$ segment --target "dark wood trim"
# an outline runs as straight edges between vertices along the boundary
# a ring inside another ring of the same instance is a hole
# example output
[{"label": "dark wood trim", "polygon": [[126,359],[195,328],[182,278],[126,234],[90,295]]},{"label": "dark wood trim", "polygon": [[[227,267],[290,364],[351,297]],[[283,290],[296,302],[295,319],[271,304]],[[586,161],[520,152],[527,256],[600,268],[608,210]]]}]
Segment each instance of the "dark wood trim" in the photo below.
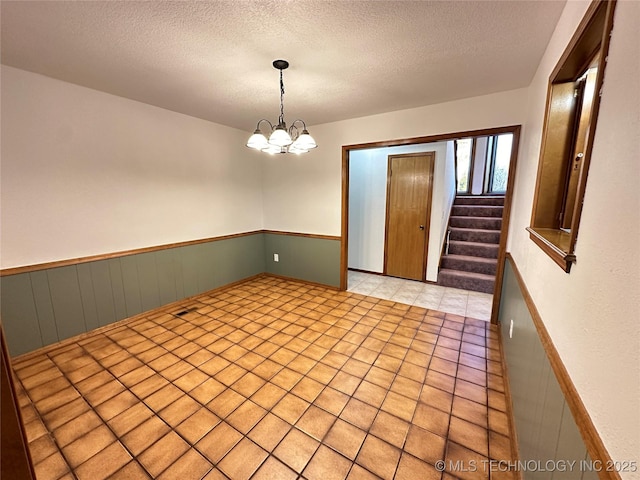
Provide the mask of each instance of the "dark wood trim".
[{"label": "dark wood trim", "polygon": [[284,231],[266,230],[262,230],[261,233],[270,234],[290,236],[295,236],[307,238],[323,239],[328,240],[341,240],[341,236],[333,236],[329,235],[313,234],[293,232]]},{"label": "dark wood trim", "polygon": [[[601,3],[608,1],[609,0],[592,0],[592,1],[575,31],[573,35],[559,59],[549,77],[549,82],[552,82],[558,78],[562,69],[580,40],[583,34],[591,23],[597,10],[600,6]],[[615,0],[613,0],[609,3],[615,3]]]},{"label": "dark wood trim", "polygon": [[[507,253],[506,257],[512,267],[525,302],[537,331],[539,337],[564,396],[583,439],[591,459],[602,461],[603,465],[612,464],[612,460],[591,418],[574,385],[568,372],[557,351],[533,300],[511,254]],[[616,471],[609,471],[603,468],[599,473],[599,478],[603,480],[621,480],[620,474]]]},{"label": "dark wood trim", "polygon": [[467,189],[467,193],[473,195],[473,188],[475,169],[476,142],[477,137],[472,137],[472,143],[470,157],[470,164],[469,169]]},{"label": "dark wood trim", "polygon": [[[571,223],[571,240],[569,254],[574,254],[583,206],[586,187],[591,158],[596,132],[600,106],[606,64],[608,56],[610,40],[613,27],[613,20],[615,8],[615,0],[596,0],[589,6],[597,10],[602,2],[606,1],[606,9],[604,25],[601,38],[600,54],[596,79],[595,94],[590,117],[585,150],[583,159],[583,163],[577,189],[573,215]],[[593,19],[593,14],[587,18],[590,23]],[[578,38],[581,36],[576,33],[574,37]]]},{"label": "dark wood trim", "polygon": [[532,227],[527,227],[526,229],[529,233],[530,239],[535,243],[558,265],[567,273],[569,273],[572,265],[576,260],[575,254],[570,254],[562,250],[558,245],[546,238],[536,229]]},{"label": "dark wood trim", "polygon": [[266,230],[258,230],[254,231],[240,233],[174,243],[110,253],[76,258],[17,267],[8,268],[0,270],[0,276],[7,276],[49,269],[86,263],[127,256],[182,247],[248,236],[265,233],[270,234],[293,236],[331,240],[341,240],[341,236],[335,236],[282,231]]},{"label": "dark wood trim", "polygon": [[306,284],[311,286],[329,289],[332,290],[338,291],[342,290],[338,287],[326,284],[315,282],[287,276],[270,273],[266,273],[262,276],[266,277],[270,277],[288,281]]},{"label": "dark wood trim", "polygon": [[[504,346],[501,328],[498,326],[497,332],[499,337],[500,351],[504,388],[504,392],[506,401],[508,421],[509,421],[510,443],[512,459],[516,463],[519,459],[519,446],[515,422],[515,417],[513,409],[513,398],[511,392],[509,379],[508,368],[504,351]],[[523,471],[519,469],[515,471],[518,480],[523,480]]]},{"label": "dark wood trim", "polygon": [[346,291],[348,287],[348,277],[347,273],[348,267],[348,237],[349,211],[348,207],[349,203],[349,147],[342,146],[342,162],[341,166],[342,172],[342,188],[341,195],[342,199],[341,212],[341,244],[340,267],[340,291]]},{"label": "dark wood trim", "polygon": [[486,136],[495,135],[503,133],[511,133],[517,125],[498,127],[457,132],[401,139],[390,140],[366,143],[354,144],[343,146],[343,150],[350,150],[367,149],[383,147],[410,145],[424,143],[432,143],[472,137]]},{"label": "dark wood trim", "polygon": [[1,437],[0,442],[2,446],[0,465],[0,477],[17,479],[32,480],[36,478],[23,420],[16,391],[11,365],[11,359],[9,355],[1,322],[0,323],[0,338],[1,354],[0,358],[1,394]]},{"label": "dark wood trim", "polygon": [[[529,232],[531,240],[537,245],[559,265],[566,273],[570,272],[571,264],[576,262],[575,250],[582,211],[587,179],[595,136],[610,39],[612,33],[616,0],[592,0],[587,10],[551,73],[548,82],[541,143],[532,210]],[[549,141],[549,119],[552,109],[554,85],[558,86],[566,82],[573,82],[581,72],[580,68],[590,63],[598,48],[600,49],[594,97],[580,174],[576,192],[570,229],[568,235],[562,235],[561,225],[556,217],[560,212],[540,207],[541,187],[548,185],[555,185],[553,181],[543,181],[545,155]],[[562,241],[562,245],[554,243],[554,239],[546,238],[534,230],[541,228],[550,229],[551,225]]]},{"label": "dark wood trim", "polygon": [[390,191],[391,187],[392,165],[391,155],[387,155],[387,169],[386,188],[385,192],[386,196],[385,209],[384,240],[383,253],[383,275],[387,276],[388,248],[389,224]]},{"label": "dark wood trim", "polygon": [[497,324],[502,290],[502,285],[504,273],[504,267],[506,252],[506,246],[508,238],[514,187],[516,174],[521,126],[516,126],[513,131],[513,137],[507,184],[505,195],[499,246],[497,266],[494,288],[491,321],[492,324]]}]

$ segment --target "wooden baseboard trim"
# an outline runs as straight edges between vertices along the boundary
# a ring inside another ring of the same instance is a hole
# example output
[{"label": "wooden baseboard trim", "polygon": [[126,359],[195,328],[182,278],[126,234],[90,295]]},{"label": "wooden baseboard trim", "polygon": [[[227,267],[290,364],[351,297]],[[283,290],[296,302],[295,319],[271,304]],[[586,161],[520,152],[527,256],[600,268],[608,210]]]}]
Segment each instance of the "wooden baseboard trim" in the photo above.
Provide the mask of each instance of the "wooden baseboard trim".
[{"label": "wooden baseboard trim", "polygon": [[[585,444],[591,459],[601,461],[603,465],[614,464],[589,414],[558,353],[539,313],[513,258],[509,252],[506,256],[514,272],[526,304],[533,321],[542,344],[561,389]],[[601,469],[598,476],[602,480],[621,480],[619,472]]]},{"label": "wooden baseboard trim", "polygon": [[127,256],[194,245],[266,233],[271,234],[331,240],[342,240],[339,236],[320,235],[291,232],[268,230],[256,230],[251,231],[187,241],[116,252],[61,260],[17,267],[6,268],[0,270],[0,277],[32,272],[54,268],[69,266]]},{"label": "wooden baseboard trim", "polygon": [[125,318],[109,324],[74,336],[55,343],[37,349],[12,358],[12,362],[28,360],[31,356],[37,356],[66,346],[81,341],[86,338],[97,333],[103,333],[128,324],[168,309],[180,307],[202,296],[209,295],[213,295],[238,286],[256,279],[265,277],[264,272],[213,289],[208,291],[193,295],[135,315],[130,317]]},{"label": "wooden baseboard trim", "polygon": [[270,273],[264,273],[263,275],[266,277],[270,277],[292,282],[300,283],[305,284],[316,287],[324,288],[337,291],[340,291],[340,288],[335,286],[330,285],[311,281],[300,279],[293,277],[286,276]]}]

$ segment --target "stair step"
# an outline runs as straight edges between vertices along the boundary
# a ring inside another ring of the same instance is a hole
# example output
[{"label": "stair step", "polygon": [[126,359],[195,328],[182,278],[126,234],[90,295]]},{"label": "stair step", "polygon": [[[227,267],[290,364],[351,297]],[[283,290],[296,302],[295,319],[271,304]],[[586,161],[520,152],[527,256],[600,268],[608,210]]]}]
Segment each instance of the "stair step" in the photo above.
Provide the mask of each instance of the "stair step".
[{"label": "stair step", "polygon": [[450,239],[454,240],[487,243],[493,243],[498,244],[500,240],[500,230],[490,230],[476,229],[452,227],[451,232]]},{"label": "stair step", "polygon": [[495,279],[494,275],[488,275],[477,273],[464,272],[446,269],[442,269],[439,273],[438,278],[438,284],[444,286],[492,294],[494,289]]},{"label": "stair step", "polygon": [[441,267],[442,269],[462,271],[491,275],[495,275],[497,268],[497,259],[460,255],[450,254],[442,257]]},{"label": "stair step", "polygon": [[505,198],[504,196],[474,196],[456,196],[454,201],[454,205],[492,205],[503,206]]},{"label": "stair step", "polygon": [[449,253],[455,255],[464,255],[478,257],[492,258],[497,259],[499,247],[497,244],[482,243],[476,242],[454,241],[450,241],[449,246]]},{"label": "stair step", "polygon": [[502,219],[497,217],[484,217],[462,216],[456,216],[452,215],[450,218],[450,226],[453,227],[489,230],[501,230]]},{"label": "stair step", "polygon": [[500,206],[486,205],[454,205],[452,209],[452,215],[457,216],[489,217],[502,217],[504,207]]}]

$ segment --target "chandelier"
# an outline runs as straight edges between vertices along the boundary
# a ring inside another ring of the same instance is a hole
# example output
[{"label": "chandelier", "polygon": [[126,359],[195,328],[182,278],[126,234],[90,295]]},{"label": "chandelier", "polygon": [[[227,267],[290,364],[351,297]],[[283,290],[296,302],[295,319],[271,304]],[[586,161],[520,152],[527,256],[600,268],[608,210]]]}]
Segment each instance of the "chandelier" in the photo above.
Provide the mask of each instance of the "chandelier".
[{"label": "chandelier", "polygon": [[[258,121],[256,129],[245,146],[271,154],[278,154],[291,153],[300,154],[308,152],[309,150],[317,147],[316,142],[307,130],[305,122],[300,119],[296,119],[288,129],[284,119],[283,99],[284,95],[283,70],[289,67],[289,63],[284,60],[275,60],[272,65],[280,71],[280,114],[278,120],[278,125],[274,125],[266,119],[262,119]],[[260,125],[265,121],[269,126],[269,138],[267,138],[260,128]]]}]

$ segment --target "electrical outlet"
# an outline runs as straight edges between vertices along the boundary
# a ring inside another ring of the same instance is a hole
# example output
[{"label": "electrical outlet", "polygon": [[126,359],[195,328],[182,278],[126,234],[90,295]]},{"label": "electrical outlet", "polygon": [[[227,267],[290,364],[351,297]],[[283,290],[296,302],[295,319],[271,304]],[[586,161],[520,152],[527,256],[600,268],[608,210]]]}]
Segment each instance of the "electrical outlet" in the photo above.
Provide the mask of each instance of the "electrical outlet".
[{"label": "electrical outlet", "polygon": [[510,321],[509,333],[509,337],[510,339],[514,337],[513,336],[514,320],[512,318]]},{"label": "electrical outlet", "polygon": [[278,253],[274,253],[273,258],[274,262],[279,262],[279,255]]}]

